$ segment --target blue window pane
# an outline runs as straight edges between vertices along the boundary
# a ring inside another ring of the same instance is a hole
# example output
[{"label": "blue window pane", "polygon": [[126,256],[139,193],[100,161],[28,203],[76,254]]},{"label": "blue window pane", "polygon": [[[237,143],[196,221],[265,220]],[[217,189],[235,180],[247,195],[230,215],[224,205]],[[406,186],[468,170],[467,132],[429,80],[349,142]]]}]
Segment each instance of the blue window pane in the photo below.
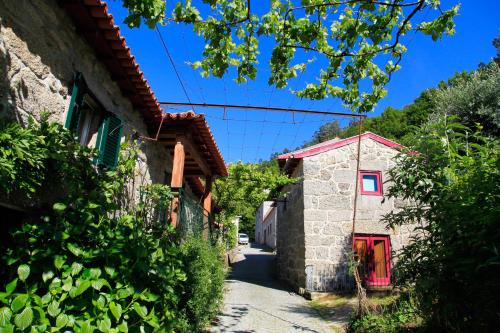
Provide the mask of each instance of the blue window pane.
[{"label": "blue window pane", "polygon": [[375,175],[363,175],[362,179],[363,183],[363,190],[367,192],[378,192],[378,187],[377,176]]}]

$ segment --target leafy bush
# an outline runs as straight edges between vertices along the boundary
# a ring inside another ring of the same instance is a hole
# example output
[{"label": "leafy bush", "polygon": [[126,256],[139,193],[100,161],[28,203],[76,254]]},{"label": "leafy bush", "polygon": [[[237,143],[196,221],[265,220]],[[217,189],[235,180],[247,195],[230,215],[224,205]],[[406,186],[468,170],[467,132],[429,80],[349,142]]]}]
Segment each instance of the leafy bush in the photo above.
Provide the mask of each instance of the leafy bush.
[{"label": "leafy bush", "polygon": [[414,286],[419,308],[431,327],[436,330],[461,332],[476,331],[494,331],[498,322],[499,307],[497,297],[500,293],[500,257],[499,253],[500,229],[498,224],[500,213],[500,141],[496,138],[484,137],[480,132],[472,133],[453,118],[442,116],[426,126],[415,136],[413,149],[419,153],[401,155],[390,173],[393,184],[389,191],[391,196],[407,199],[412,204],[385,217],[389,227],[416,223],[418,231],[414,236],[410,245],[406,246],[398,257],[395,271],[397,284]]},{"label": "leafy bush", "polygon": [[[93,152],[77,144],[70,133],[58,124],[50,124],[44,119],[39,125],[31,121],[27,129],[14,124],[2,123],[0,127],[0,174],[13,180],[7,183],[7,192],[23,190],[34,197],[50,182],[61,190],[54,194],[54,205],[22,223],[13,233],[15,247],[2,248],[0,279],[5,285],[5,292],[0,293],[0,332],[29,329],[33,332],[68,330],[79,332],[90,332],[96,330],[104,332],[151,331],[190,331],[189,327],[207,321],[207,312],[212,315],[221,298],[219,294],[205,300],[208,312],[190,310],[189,295],[183,295],[186,271],[194,261],[174,240],[173,230],[167,226],[149,222],[155,218],[150,209],[165,206],[171,197],[170,190],[165,186],[153,185],[143,189],[146,196],[140,203],[136,203],[134,190],[130,185],[134,172],[138,153],[136,147],[125,145],[116,170],[96,170],[92,163]],[[15,162],[6,157],[13,144],[6,139],[6,132],[13,140],[23,143],[26,152],[36,151],[36,158],[17,150]],[[208,274],[218,272],[215,266],[222,270],[222,263],[214,260]],[[206,279],[194,279],[189,287],[199,291],[198,281],[206,283]],[[31,159],[36,160],[37,178],[32,178]]]},{"label": "leafy bush", "polygon": [[181,251],[183,255],[184,268],[187,278],[184,285],[184,292],[181,298],[181,306],[186,309],[186,318],[197,318],[190,323],[191,329],[197,331],[205,327],[213,317],[217,314],[223,295],[223,287],[225,274],[223,266],[219,263],[223,262],[224,247],[211,247],[204,239],[192,237],[188,239],[181,247]]}]

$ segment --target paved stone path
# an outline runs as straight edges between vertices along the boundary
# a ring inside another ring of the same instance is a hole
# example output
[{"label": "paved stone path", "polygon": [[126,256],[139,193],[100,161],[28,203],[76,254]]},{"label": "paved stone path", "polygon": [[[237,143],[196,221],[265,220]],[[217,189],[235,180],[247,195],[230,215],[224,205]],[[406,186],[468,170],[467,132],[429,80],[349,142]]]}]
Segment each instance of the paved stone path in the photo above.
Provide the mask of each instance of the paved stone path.
[{"label": "paved stone path", "polygon": [[317,312],[308,305],[306,300],[300,296],[287,290],[273,278],[274,255],[263,248],[251,245],[242,249],[245,259],[234,265],[232,272],[226,281],[226,287],[225,304],[222,312],[218,317],[210,332],[233,332],[237,333],[250,332],[262,333],[299,332],[317,333],[332,332],[328,327],[326,322],[321,318]]}]

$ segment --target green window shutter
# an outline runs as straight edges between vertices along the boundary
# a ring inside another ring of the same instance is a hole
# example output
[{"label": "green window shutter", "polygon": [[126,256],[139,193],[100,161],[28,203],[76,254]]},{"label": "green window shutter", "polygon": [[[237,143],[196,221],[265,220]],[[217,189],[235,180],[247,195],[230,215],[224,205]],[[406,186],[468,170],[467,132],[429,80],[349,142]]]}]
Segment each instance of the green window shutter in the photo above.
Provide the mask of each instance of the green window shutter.
[{"label": "green window shutter", "polygon": [[83,96],[85,91],[85,85],[82,74],[80,72],[76,72],[74,77],[74,81],[71,93],[70,103],[66,120],[64,127],[72,131],[77,132],[79,128],[81,115],[80,108],[83,100]]},{"label": "green window shutter", "polygon": [[117,165],[120,147],[121,139],[123,128],[121,120],[117,117],[113,115],[105,117],[102,124],[99,129],[98,133],[96,146],[98,150],[98,155],[95,162],[97,165],[104,166],[108,168],[113,168]]}]

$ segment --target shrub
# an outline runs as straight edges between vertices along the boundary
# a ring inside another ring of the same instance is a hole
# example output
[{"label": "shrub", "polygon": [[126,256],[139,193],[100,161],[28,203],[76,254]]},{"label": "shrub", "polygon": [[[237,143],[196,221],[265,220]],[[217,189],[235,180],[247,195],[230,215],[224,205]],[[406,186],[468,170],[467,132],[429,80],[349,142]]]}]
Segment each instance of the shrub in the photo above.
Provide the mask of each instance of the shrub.
[{"label": "shrub", "polygon": [[223,247],[211,247],[204,239],[192,237],[182,244],[181,249],[183,256],[183,265],[187,278],[184,285],[184,292],[181,298],[181,306],[185,309],[187,318],[196,318],[190,322],[190,326],[193,331],[197,331],[205,327],[217,313],[223,297],[223,287],[225,274],[223,264],[222,266],[224,251]]},{"label": "shrub", "polygon": [[396,284],[414,287],[419,309],[430,326],[435,330],[444,331],[467,332],[473,330],[483,332],[494,331],[498,322],[499,307],[496,295],[500,294],[500,258],[498,248],[500,241],[500,229],[498,225],[500,213],[500,141],[496,138],[485,137],[479,132],[473,133],[450,117],[442,116],[426,126],[415,136],[413,149],[419,153],[401,155],[390,173],[393,184],[389,191],[391,196],[407,199],[412,204],[385,217],[389,227],[411,224],[418,226],[411,243],[401,251],[395,268]]},{"label": "shrub", "polygon": [[[169,188],[161,185],[148,186],[142,190],[147,197],[136,204],[134,189],[130,187],[138,152],[134,145],[125,145],[117,168],[113,170],[96,170],[92,163],[93,152],[75,142],[70,133],[58,124],[50,124],[44,118],[40,124],[31,122],[26,130],[16,124],[1,123],[0,128],[0,173],[3,179],[11,179],[5,192],[23,191],[33,198],[49,182],[61,187],[60,193],[54,193],[54,204],[47,209],[43,209],[13,230],[14,246],[2,249],[0,279],[6,290],[0,293],[0,332],[31,330],[35,332],[66,330],[81,332],[176,331],[190,331],[189,326],[197,327],[213,314],[220,301],[220,296],[210,297],[204,296],[206,311],[198,307],[197,292],[210,285],[210,293],[218,290],[207,281],[219,281],[222,264],[210,256],[211,250],[200,245],[196,249],[188,251],[177,244],[172,228],[153,222],[156,208],[164,209],[171,196]],[[186,271],[195,272],[194,265],[205,274],[202,279],[197,276],[187,283],[197,294],[185,291]],[[7,151],[21,142],[26,152],[36,152],[36,158],[19,150],[12,153],[17,158],[10,160]],[[36,161],[37,177],[32,176],[32,159]],[[202,267],[202,263],[208,263],[210,268]],[[204,259],[198,263],[196,255]]]}]

